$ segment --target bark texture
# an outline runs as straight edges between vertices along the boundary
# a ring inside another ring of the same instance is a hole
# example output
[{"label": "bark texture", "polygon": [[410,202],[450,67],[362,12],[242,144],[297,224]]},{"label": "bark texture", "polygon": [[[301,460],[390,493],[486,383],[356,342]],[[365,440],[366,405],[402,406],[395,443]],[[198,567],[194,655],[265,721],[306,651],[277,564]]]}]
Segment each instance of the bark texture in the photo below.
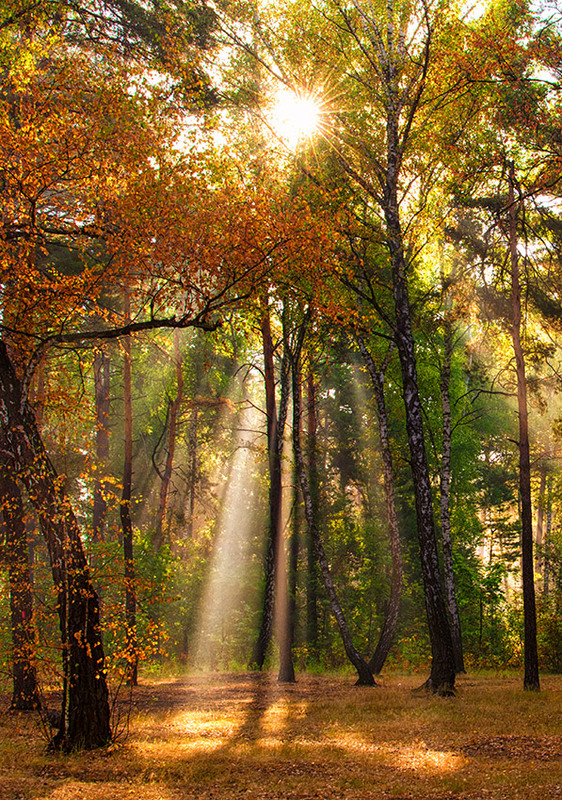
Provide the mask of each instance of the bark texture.
[{"label": "bark texture", "polygon": [[33,615],[33,599],[27,534],[24,516],[24,508],[20,489],[5,466],[0,472],[0,505],[4,526],[10,597],[10,614],[12,638],[12,679],[13,687],[10,709],[16,711],[39,709],[41,705],[34,660],[35,654],[35,633]]},{"label": "bark texture", "polygon": [[456,673],[460,674],[465,672],[461,626],[456,596],[454,571],[450,511],[451,463],[452,432],[450,390],[451,365],[453,348],[453,331],[450,319],[446,318],[444,325],[444,355],[441,370],[440,382],[442,413],[442,436],[443,440],[442,449],[441,470],[440,515],[443,551],[443,565],[445,594],[454,654]]},{"label": "bark texture", "polygon": [[60,726],[53,745],[68,750],[106,745],[111,737],[108,692],[104,669],[104,657],[99,618],[99,604],[82,546],[78,525],[62,484],[46,452],[4,342],[0,340],[0,415],[2,456],[16,477],[22,480],[38,516],[47,544],[54,583],[58,599],[57,608],[60,622],[64,679],[62,712]]},{"label": "bark texture", "polygon": [[127,666],[127,682],[131,685],[137,685],[138,679],[138,658],[136,628],[136,596],[135,573],[133,546],[133,533],[131,511],[133,464],[133,424],[131,358],[131,337],[126,335],[123,339],[123,348],[124,352],[123,365],[124,428],[124,458],[122,495],[120,505],[120,513],[122,529],[124,565],[125,607]]},{"label": "bark texture", "polygon": [[[450,694],[454,689],[456,669],[451,633],[441,586],[441,577],[435,527],[430,476],[425,447],[422,409],[418,386],[416,356],[406,275],[406,267],[397,198],[397,184],[398,154],[389,146],[389,164],[384,207],[388,244],[391,262],[395,311],[395,336],[401,367],[407,434],[416,505],[417,525],[427,618],[432,650],[431,673],[426,685],[429,690],[444,695]],[[396,129],[389,137],[391,143],[398,143],[398,133]]]},{"label": "bark texture", "polygon": [[[318,426],[315,376],[310,366],[307,377],[307,420],[306,455],[313,512],[317,514],[319,507],[320,498],[318,464],[318,453],[317,430]],[[318,581],[317,566],[312,538],[309,532],[306,539],[307,549],[306,576],[306,640],[309,660],[315,661],[318,654]]]}]

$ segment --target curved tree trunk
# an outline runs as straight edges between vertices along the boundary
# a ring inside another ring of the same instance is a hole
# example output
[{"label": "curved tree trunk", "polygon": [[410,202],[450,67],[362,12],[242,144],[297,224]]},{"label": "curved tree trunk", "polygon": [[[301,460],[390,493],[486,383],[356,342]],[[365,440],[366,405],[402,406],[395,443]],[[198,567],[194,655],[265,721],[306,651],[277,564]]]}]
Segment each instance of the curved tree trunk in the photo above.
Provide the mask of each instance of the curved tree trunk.
[{"label": "curved tree trunk", "polygon": [[354,645],[344,613],[339,602],[318,528],[308,478],[306,472],[300,436],[301,402],[301,395],[300,356],[305,330],[306,322],[303,321],[298,342],[292,354],[293,421],[293,444],[295,463],[304,504],[305,517],[324,584],[336,622],[338,626],[347,657],[358,672],[357,685],[376,685],[371,670]]},{"label": "curved tree trunk", "polygon": [[386,364],[378,370],[362,336],[358,334],[357,341],[371,378],[375,397],[382,458],[385,501],[392,562],[391,582],[388,609],[377,645],[368,665],[375,674],[380,674],[393,642],[396,630],[402,591],[403,574],[402,553],[396,507],[394,474],[388,426],[388,420],[384,392],[384,383]]},{"label": "curved tree trunk", "polygon": [[11,628],[12,636],[12,670],[13,688],[10,709],[19,711],[37,709],[41,707],[36,671],[33,661],[35,656],[35,634],[33,614],[33,599],[31,579],[31,570],[23,504],[20,489],[9,473],[8,469],[5,465],[0,471],[0,506],[4,524],[9,580]]},{"label": "curved tree trunk", "polygon": [[100,627],[98,598],[92,583],[76,520],[59,478],[46,452],[4,342],[0,340],[0,400],[1,448],[15,476],[22,480],[38,516],[47,544],[54,582],[57,592],[62,645],[64,683],[63,702],[60,727],[53,745],[68,750],[106,745],[111,739],[109,702],[104,666],[104,656]]}]

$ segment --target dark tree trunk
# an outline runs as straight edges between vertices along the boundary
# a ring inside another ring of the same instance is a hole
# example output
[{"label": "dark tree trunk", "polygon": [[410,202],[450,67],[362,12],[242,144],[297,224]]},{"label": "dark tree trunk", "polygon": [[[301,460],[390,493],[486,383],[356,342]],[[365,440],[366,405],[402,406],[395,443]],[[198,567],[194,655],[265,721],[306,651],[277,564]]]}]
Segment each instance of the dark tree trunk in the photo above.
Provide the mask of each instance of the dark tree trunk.
[{"label": "dark tree trunk", "polygon": [[[123,339],[124,358],[123,363],[124,432],[124,453],[123,484],[120,508],[123,542],[124,568],[127,668],[127,681],[130,685],[137,686],[138,676],[138,654],[136,628],[136,593],[135,570],[133,547],[133,533],[131,511],[133,460],[133,419],[132,396],[131,363],[131,337],[126,335]],[[129,317],[128,306],[127,302],[127,318]]]},{"label": "dark tree trunk", "polygon": [[397,151],[399,139],[395,121],[389,118],[387,126],[389,139],[388,167],[384,203],[388,247],[391,260],[395,314],[395,336],[401,367],[407,434],[416,506],[417,524],[427,618],[432,651],[431,673],[425,688],[439,694],[448,695],[454,690],[456,669],[451,633],[441,586],[441,579],[434,519],[430,474],[426,456],[422,409],[418,386],[416,356],[406,275],[406,267],[397,198],[397,187],[399,156]]},{"label": "dark tree trunk", "polygon": [[267,439],[269,462],[269,530],[264,569],[265,581],[260,627],[252,658],[251,665],[261,670],[263,667],[273,628],[275,597],[275,590],[281,535],[282,485],[282,456],[284,431],[287,407],[288,385],[285,367],[282,371],[280,405],[278,419],[275,394],[274,349],[271,332],[269,309],[266,308],[262,316],[261,327],[264,358],[264,370],[266,397]]},{"label": "dark tree trunk", "polygon": [[280,665],[278,678],[279,682],[295,682],[295,673],[292,652],[294,642],[297,610],[296,600],[297,578],[299,547],[299,506],[298,502],[299,496],[297,482],[296,470],[294,470],[294,499],[292,519],[292,530],[289,543],[287,585],[286,612],[287,620],[281,620],[279,635]]},{"label": "dark tree trunk", "polygon": [[378,642],[369,665],[374,674],[379,674],[384,664],[394,640],[401,599],[403,574],[402,553],[395,498],[395,488],[394,473],[390,443],[387,412],[384,392],[385,366],[378,370],[363,338],[360,334],[357,340],[372,382],[376,405],[382,459],[385,501],[392,562],[391,582],[388,609]]},{"label": "dark tree trunk", "polygon": [[108,469],[110,452],[109,435],[110,391],[110,361],[108,353],[99,347],[96,352],[93,363],[96,417],[96,478],[94,486],[93,517],[93,542],[103,541],[107,508],[107,501],[105,497],[106,470]]},{"label": "dark tree trunk", "polygon": [[193,534],[196,495],[197,477],[197,442],[199,422],[199,413],[196,401],[194,399],[191,411],[189,425],[188,466],[188,498],[186,506],[186,537],[191,538]]},{"label": "dark tree trunk", "polygon": [[547,494],[546,509],[546,523],[544,539],[544,556],[543,587],[544,597],[548,600],[550,588],[550,544],[552,528],[552,475],[549,474],[547,479],[546,496]]},{"label": "dark tree trunk", "polygon": [[538,575],[543,576],[543,587],[544,585],[544,547],[545,541],[544,524],[546,499],[547,471],[546,463],[543,461],[540,467],[540,479],[537,508],[536,543],[537,550],[536,554],[535,563],[536,571]]},{"label": "dark tree trunk", "polygon": [[76,520],[59,478],[47,455],[4,342],[0,342],[0,401],[1,447],[12,473],[25,484],[30,500],[36,511],[47,543],[54,583],[57,591],[63,655],[64,694],[60,728],[53,745],[67,750],[107,745],[111,737],[108,692],[104,669],[104,658],[99,619],[99,602],[91,580]]},{"label": "dark tree trunk", "polygon": [[521,292],[519,272],[519,257],[517,247],[517,206],[515,198],[515,175],[512,163],[509,170],[509,235],[512,302],[512,342],[516,365],[519,430],[519,481],[521,505],[522,551],[522,573],[524,616],[524,690],[540,690],[538,658],[534,577],[530,453],[528,426],[527,392],[524,355],[521,340]]},{"label": "dark tree trunk", "polygon": [[10,475],[8,469],[5,465],[0,471],[0,504],[4,525],[9,581],[12,642],[12,670],[13,688],[10,709],[20,711],[36,709],[41,707],[36,671],[33,661],[35,656],[35,637],[33,613],[33,600],[29,551],[22,498],[19,486]]},{"label": "dark tree trunk", "polygon": [[161,477],[161,486],[156,527],[155,545],[158,550],[163,543],[165,530],[169,491],[172,475],[176,444],[178,420],[180,410],[183,399],[184,387],[182,361],[180,346],[180,332],[177,328],[174,332],[174,362],[177,388],[175,398],[170,403],[168,418],[167,454],[164,471]]},{"label": "dark tree trunk", "polygon": [[440,514],[443,552],[443,562],[444,580],[446,601],[454,653],[456,673],[465,673],[461,627],[455,588],[450,513],[451,457],[452,433],[450,395],[450,386],[451,366],[453,347],[453,333],[450,319],[446,317],[444,325],[444,354],[440,381],[442,412],[442,432],[443,438],[441,468]]},{"label": "dark tree trunk", "polygon": [[302,322],[299,339],[292,354],[293,427],[293,445],[296,469],[303,499],[306,522],[313,542],[315,555],[318,562],[325,589],[339,630],[347,657],[357,671],[358,675],[357,685],[375,685],[373,675],[368,665],[354,646],[344,613],[339,602],[318,528],[304,460],[301,442],[300,422],[301,418],[301,390],[300,357],[305,330],[306,322]]},{"label": "dark tree trunk", "polygon": [[[311,499],[314,513],[318,511],[320,499],[318,466],[317,415],[316,392],[314,373],[310,365],[307,377],[307,426],[306,449]],[[309,659],[316,660],[318,656],[318,580],[317,567],[312,536],[309,531],[306,538],[307,546],[306,599],[306,640]]]}]

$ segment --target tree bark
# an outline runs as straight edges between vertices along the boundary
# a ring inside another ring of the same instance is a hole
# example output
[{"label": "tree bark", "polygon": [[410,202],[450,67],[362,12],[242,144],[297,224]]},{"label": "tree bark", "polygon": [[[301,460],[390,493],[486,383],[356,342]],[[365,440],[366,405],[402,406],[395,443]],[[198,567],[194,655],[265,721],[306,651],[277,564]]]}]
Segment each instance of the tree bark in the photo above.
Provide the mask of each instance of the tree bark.
[{"label": "tree bark", "polygon": [[547,493],[546,516],[546,523],[544,541],[544,560],[543,583],[544,598],[548,600],[550,588],[550,544],[552,528],[552,475],[549,473],[547,480],[546,495]]},{"label": "tree bark", "polygon": [[544,546],[545,542],[544,527],[544,516],[546,496],[547,474],[547,469],[546,464],[543,460],[540,467],[540,479],[537,508],[536,543],[537,549],[535,563],[537,574],[544,577],[543,573],[544,563]]},{"label": "tree bark", "polygon": [[519,482],[521,505],[522,577],[524,614],[524,690],[540,690],[537,642],[536,613],[534,578],[532,516],[530,453],[528,423],[527,392],[524,355],[521,340],[521,295],[517,230],[517,203],[515,199],[515,174],[513,162],[509,166],[509,193],[508,197],[509,217],[509,241],[512,305],[512,342],[516,365],[519,430]]},{"label": "tree bark", "polygon": [[96,417],[96,478],[94,486],[93,517],[93,542],[99,542],[104,540],[105,521],[107,512],[107,501],[105,497],[105,478],[109,463],[110,448],[109,439],[110,389],[110,359],[106,351],[100,347],[96,351],[93,364]]},{"label": "tree bark", "polygon": [[[306,452],[312,505],[314,513],[318,512],[320,499],[318,465],[318,434],[316,390],[314,373],[310,365],[307,377],[307,423]],[[306,603],[306,639],[309,659],[315,661],[318,656],[318,583],[317,564],[315,556],[313,539],[308,530],[307,540]]]},{"label": "tree bark", "polygon": [[388,419],[384,391],[385,367],[378,369],[368,349],[362,336],[358,334],[357,341],[372,382],[376,406],[383,467],[383,476],[386,511],[392,562],[391,584],[388,608],[378,642],[369,665],[374,674],[380,674],[393,642],[397,624],[402,592],[403,571],[402,554],[395,498],[395,483],[388,425]]},{"label": "tree bark", "polygon": [[24,516],[24,509],[20,489],[9,473],[9,469],[5,466],[0,471],[0,504],[4,525],[9,579],[11,628],[12,638],[12,676],[13,688],[10,709],[19,711],[39,709],[41,705],[36,670],[34,663],[35,651],[35,634],[33,614],[33,598],[27,534]]},{"label": "tree bark", "polygon": [[465,673],[461,627],[455,588],[450,511],[451,461],[452,431],[451,417],[450,386],[451,367],[453,347],[453,334],[451,321],[446,314],[444,325],[444,353],[440,379],[442,414],[442,433],[443,437],[440,484],[440,513],[443,555],[443,567],[446,602],[453,646],[456,672],[460,674]]},{"label": "tree bark", "polygon": [[275,586],[278,564],[281,530],[282,488],[282,462],[283,440],[288,398],[288,384],[284,367],[282,371],[281,393],[278,419],[275,392],[274,353],[269,310],[266,306],[261,321],[261,328],[264,359],[264,375],[265,379],[269,481],[269,531],[264,568],[265,582],[260,627],[253,654],[251,664],[261,670],[263,667],[273,628],[275,596]]},{"label": "tree bark", "polygon": [[401,367],[407,434],[416,506],[417,524],[427,618],[432,651],[431,673],[425,687],[438,694],[447,695],[454,690],[456,668],[451,633],[441,586],[441,578],[435,530],[430,474],[426,456],[422,409],[418,387],[415,343],[412,330],[411,312],[407,284],[405,260],[397,197],[398,163],[398,133],[395,120],[390,118],[387,125],[389,145],[388,150],[388,167],[384,203],[388,247],[390,252],[395,310],[395,336]]},{"label": "tree bark", "polygon": [[180,346],[180,332],[177,328],[174,332],[174,362],[176,378],[176,395],[170,402],[168,418],[167,454],[164,470],[162,476],[155,539],[157,550],[162,545],[165,530],[169,491],[172,474],[176,446],[178,419],[181,406],[183,401],[184,387],[182,361]]},{"label": "tree bark", "polygon": [[293,528],[289,545],[288,594],[288,616],[284,646],[283,648],[280,643],[281,660],[279,681],[290,682],[295,682],[295,673],[292,653],[295,637],[295,631],[297,619],[297,578],[299,551],[299,536],[300,532],[299,519],[299,508],[297,500],[298,490],[295,484],[295,502],[293,516]]},{"label": "tree bark", "polygon": [[[285,601],[286,609],[286,619],[281,615],[279,630],[280,667],[278,678],[279,682],[295,682],[295,673],[292,652],[294,641],[296,618],[296,591],[299,545],[299,513],[297,480],[294,480],[294,498],[291,535],[289,541],[288,564],[287,574],[285,578],[287,588]],[[283,592],[279,591],[279,602],[282,598]]]},{"label": "tree bark", "polygon": [[425,40],[422,44],[417,75],[405,75],[404,66],[408,61],[405,42],[405,16],[397,23],[397,9],[394,0],[388,1],[384,28],[366,7],[358,8],[359,23],[354,22],[342,4],[337,4],[346,27],[357,42],[361,41],[360,31],[370,29],[368,47],[372,47],[373,55],[363,49],[382,84],[379,97],[384,104],[385,151],[372,158],[373,173],[377,176],[378,190],[342,156],[344,167],[359,185],[380,207],[384,218],[386,239],[390,260],[394,306],[393,332],[400,360],[407,435],[416,506],[417,526],[427,619],[432,651],[431,674],[425,685],[427,689],[445,695],[453,693],[456,673],[452,638],[442,588],[433,509],[432,487],[425,448],[422,408],[418,388],[416,354],[406,273],[407,269],[398,199],[401,165],[408,143],[412,126],[423,96],[431,46],[431,31],[428,26]]},{"label": "tree bark", "polygon": [[[123,348],[124,352],[123,363],[124,433],[124,453],[123,484],[120,508],[123,542],[125,599],[126,646],[127,660],[127,682],[133,686],[137,685],[138,679],[138,654],[136,628],[136,592],[131,509],[133,462],[133,422],[131,364],[131,337],[128,335],[123,338]],[[128,320],[130,315],[128,297],[126,303],[126,315]]]},{"label": "tree bark", "polygon": [[196,399],[194,397],[191,411],[189,425],[188,462],[188,500],[186,504],[186,538],[192,538],[193,534],[197,479],[197,457],[198,453],[197,442],[199,423],[199,411]]},{"label": "tree bark", "polygon": [[344,613],[339,602],[334,584],[332,580],[330,569],[317,524],[309,483],[306,471],[301,442],[300,424],[301,416],[301,389],[300,358],[306,323],[303,321],[298,344],[293,351],[291,364],[293,399],[293,444],[295,463],[304,504],[305,517],[324,584],[336,622],[338,626],[347,657],[357,671],[358,675],[357,685],[375,685],[373,675],[368,665],[354,646]]},{"label": "tree bark", "polygon": [[107,745],[111,737],[108,692],[104,668],[104,657],[99,618],[99,602],[91,580],[76,520],[60,479],[48,457],[4,342],[0,340],[0,400],[1,450],[14,476],[22,480],[38,516],[48,548],[53,578],[58,598],[57,608],[60,622],[64,679],[61,723],[53,745],[67,750]]}]

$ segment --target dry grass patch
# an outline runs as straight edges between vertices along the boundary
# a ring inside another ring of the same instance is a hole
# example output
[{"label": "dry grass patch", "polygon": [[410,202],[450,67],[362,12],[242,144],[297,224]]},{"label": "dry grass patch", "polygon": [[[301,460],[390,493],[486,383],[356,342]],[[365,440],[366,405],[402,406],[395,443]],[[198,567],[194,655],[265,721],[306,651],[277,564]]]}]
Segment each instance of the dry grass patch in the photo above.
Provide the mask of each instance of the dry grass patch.
[{"label": "dry grass patch", "polygon": [[457,698],[443,699],[411,694],[422,679],[389,675],[377,689],[353,687],[351,679],[302,675],[296,685],[278,685],[273,676],[247,674],[224,676],[193,676],[172,682],[144,682],[133,696],[128,737],[106,750],[66,756],[46,754],[41,729],[33,715],[0,716],[0,800],[120,800],[133,797],[142,800],[229,800],[233,798],[312,800],[338,798],[357,800],[424,798],[431,800],[542,800],[562,798],[562,677],[545,677],[541,694],[522,692],[520,676],[498,677],[472,676],[460,680]]}]

